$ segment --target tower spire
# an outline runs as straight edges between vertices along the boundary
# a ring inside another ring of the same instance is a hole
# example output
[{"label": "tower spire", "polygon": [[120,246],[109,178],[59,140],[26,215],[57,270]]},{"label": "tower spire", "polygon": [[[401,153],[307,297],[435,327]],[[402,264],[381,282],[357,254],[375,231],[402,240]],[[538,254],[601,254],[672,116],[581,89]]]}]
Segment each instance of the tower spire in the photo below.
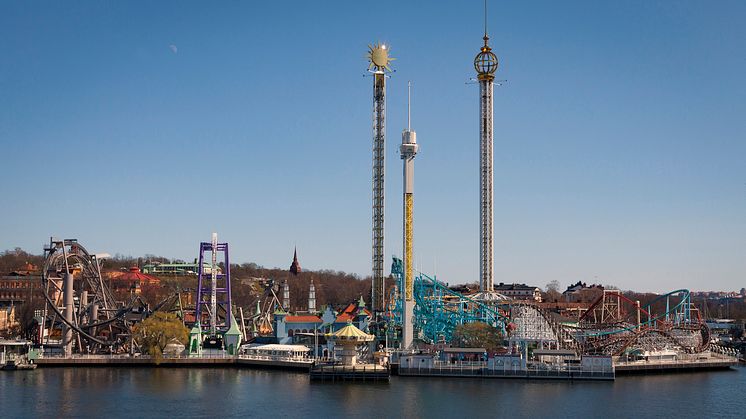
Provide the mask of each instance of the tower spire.
[{"label": "tower spire", "polygon": [[488,38],[487,23],[487,0],[485,0],[484,3],[484,33],[485,43]]},{"label": "tower spire", "polygon": [[302,270],[298,260],[297,253],[297,247],[294,247],[294,255],[293,260],[289,269],[289,270],[292,274],[297,276]]},{"label": "tower spire", "polygon": [[407,128],[408,131],[411,131],[411,81],[408,81],[408,100],[407,104],[408,108],[407,107],[408,114],[407,119],[408,123]]}]

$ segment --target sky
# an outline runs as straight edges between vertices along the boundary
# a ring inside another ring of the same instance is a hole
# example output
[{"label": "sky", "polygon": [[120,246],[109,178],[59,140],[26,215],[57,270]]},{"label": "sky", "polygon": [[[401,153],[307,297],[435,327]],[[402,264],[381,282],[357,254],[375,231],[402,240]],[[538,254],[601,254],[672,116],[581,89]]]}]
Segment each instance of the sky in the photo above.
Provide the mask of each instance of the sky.
[{"label": "sky", "polygon": [[[289,267],[295,245],[303,268],[339,270],[365,276],[371,271],[372,78],[366,77],[368,44],[380,41],[390,45],[394,71],[387,83],[386,207],[385,254],[401,255],[402,180],[398,146],[406,120],[406,85],[412,80],[412,125],[421,147],[415,161],[415,265],[449,284],[479,281],[478,93],[472,61],[482,43],[484,15],[482,1],[276,2],[0,1],[0,148],[2,155],[0,250],[20,247],[37,254],[50,237],[76,238],[91,251],[136,256],[153,254],[189,260],[197,256],[199,241],[209,241],[212,231],[230,244],[233,263],[254,262],[267,267]],[[490,2],[487,19],[491,45],[500,60],[494,103],[494,190],[495,283],[526,283],[542,287],[556,279],[563,287],[581,280],[643,291],[734,290],[746,286],[746,29],[743,1],[629,1],[619,2],[575,1]]]}]

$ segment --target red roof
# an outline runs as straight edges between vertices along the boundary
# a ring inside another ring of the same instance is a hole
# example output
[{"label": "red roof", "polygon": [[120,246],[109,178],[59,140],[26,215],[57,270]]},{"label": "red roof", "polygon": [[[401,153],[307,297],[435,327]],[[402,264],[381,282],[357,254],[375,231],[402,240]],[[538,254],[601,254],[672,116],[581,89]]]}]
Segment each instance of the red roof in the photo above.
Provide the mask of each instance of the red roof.
[{"label": "red roof", "polygon": [[285,321],[287,323],[322,323],[322,320],[318,316],[310,315],[296,315],[292,316],[286,316]]},{"label": "red roof", "polygon": [[159,278],[141,273],[139,267],[130,267],[129,271],[115,277],[114,276],[114,280],[119,281],[136,281],[142,284],[159,284],[160,280]]},{"label": "red roof", "polygon": [[346,323],[346,322],[354,320],[355,315],[348,313],[340,313],[335,320],[335,323]]}]

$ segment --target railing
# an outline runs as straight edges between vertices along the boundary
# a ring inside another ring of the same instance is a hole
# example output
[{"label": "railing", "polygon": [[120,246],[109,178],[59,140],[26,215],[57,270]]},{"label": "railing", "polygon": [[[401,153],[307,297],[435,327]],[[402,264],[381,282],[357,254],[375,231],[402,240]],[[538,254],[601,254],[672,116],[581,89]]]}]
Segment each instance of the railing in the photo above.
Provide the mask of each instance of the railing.
[{"label": "railing", "polygon": [[[69,357],[62,355],[48,355],[46,354],[39,358],[46,359],[144,359],[155,359],[157,358],[150,355],[140,354],[75,354]],[[160,358],[161,360],[168,359],[229,359],[236,358],[236,355],[222,354],[203,354],[199,355],[179,354],[163,354]]]},{"label": "railing", "polygon": [[306,362],[310,363],[314,361],[312,358],[300,356],[292,356],[270,355],[246,354],[242,354],[237,356],[238,359],[253,360],[279,361],[296,362]]},{"label": "railing", "polygon": [[646,365],[651,364],[672,366],[679,365],[683,366],[695,364],[702,364],[738,361],[737,355],[726,354],[711,352],[710,353],[692,354],[678,353],[674,359],[668,359],[656,358],[652,356],[647,359],[632,359],[622,356],[614,358],[615,365],[620,366],[625,366]]},{"label": "railing", "polygon": [[416,365],[409,368],[400,366],[399,370],[402,375],[451,376],[515,377],[540,378],[595,379],[614,379],[615,372],[613,367],[599,367],[589,366],[585,368],[578,366],[571,366],[544,364],[533,364],[526,366],[507,364],[500,366],[489,368],[487,362],[463,362],[449,363],[437,361],[429,366]]},{"label": "railing", "polygon": [[388,381],[390,376],[389,368],[375,364],[359,364],[352,366],[333,364],[329,365],[321,364],[312,368],[310,372],[310,377],[312,380],[325,381]]}]

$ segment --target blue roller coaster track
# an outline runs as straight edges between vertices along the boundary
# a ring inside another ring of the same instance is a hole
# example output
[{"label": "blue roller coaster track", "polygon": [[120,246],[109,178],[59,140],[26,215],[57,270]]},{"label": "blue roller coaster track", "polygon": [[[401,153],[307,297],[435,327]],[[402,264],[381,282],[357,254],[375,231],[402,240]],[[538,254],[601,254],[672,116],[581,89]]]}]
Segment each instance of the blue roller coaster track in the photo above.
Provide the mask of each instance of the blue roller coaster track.
[{"label": "blue roller coaster track", "polygon": [[[415,331],[415,337],[426,343],[449,342],[456,327],[463,324],[475,322],[483,322],[495,327],[504,333],[508,319],[499,307],[486,304],[452,290],[445,284],[419,271],[414,279],[413,292],[415,303],[413,324]],[[403,314],[402,303],[399,295],[403,288],[403,269],[401,259],[393,257],[391,272],[396,282],[389,295],[386,317],[388,327],[386,332],[389,342],[389,346],[395,346],[395,342],[399,340]]]}]

